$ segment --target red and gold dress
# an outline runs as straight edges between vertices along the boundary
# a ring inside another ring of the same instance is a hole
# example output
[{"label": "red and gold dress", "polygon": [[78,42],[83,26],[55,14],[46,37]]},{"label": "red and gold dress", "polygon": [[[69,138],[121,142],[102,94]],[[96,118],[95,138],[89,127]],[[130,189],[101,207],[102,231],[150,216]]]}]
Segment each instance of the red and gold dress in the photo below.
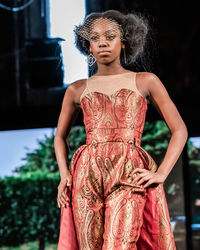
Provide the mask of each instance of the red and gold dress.
[{"label": "red and gold dress", "polygon": [[[70,165],[70,170],[73,177],[73,181],[71,197],[72,211],[77,241],[77,249],[84,250],[102,249],[105,250],[131,250],[135,249],[144,250],[172,250],[176,249],[169,216],[168,208],[162,184],[144,189],[141,185],[133,185],[131,173],[136,168],[145,168],[155,172],[158,167],[150,155],[140,146],[147,108],[147,104],[146,100],[137,89],[135,72],[130,72],[115,75],[99,76],[93,76],[87,79],[87,85],[80,98],[81,106],[83,112],[85,128],[87,137],[86,143],[77,149],[72,158]],[[71,249],[65,247],[64,229],[67,224],[64,218],[61,217],[61,227],[58,250]]]}]

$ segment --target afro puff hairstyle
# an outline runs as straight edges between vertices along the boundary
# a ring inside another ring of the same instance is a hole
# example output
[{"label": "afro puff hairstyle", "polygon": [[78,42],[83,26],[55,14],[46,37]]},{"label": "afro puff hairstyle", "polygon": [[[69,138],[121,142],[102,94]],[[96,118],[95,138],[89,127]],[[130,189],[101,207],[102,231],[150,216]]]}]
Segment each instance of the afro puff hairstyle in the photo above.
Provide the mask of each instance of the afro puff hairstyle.
[{"label": "afro puff hairstyle", "polygon": [[[84,24],[90,20],[95,20],[99,18],[108,18],[118,23],[122,27],[123,33],[123,44],[125,45],[126,61],[126,65],[130,65],[134,63],[139,56],[143,53],[145,46],[149,29],[148,22],[145,17],[138,14],[134,14],[130,13],[126,15],[116,10],[110,10],[100,13],[92,13],[88,15],[85,19],[81,25],[75,26],[74,30],[75,40],[75,46],[82,54],[87,55],[89,54],[89,48],[90,44],[88,40],[77,34],[77,30],[84,28]],[[122,51],[120,57],[122,65],[125,64]]]}]

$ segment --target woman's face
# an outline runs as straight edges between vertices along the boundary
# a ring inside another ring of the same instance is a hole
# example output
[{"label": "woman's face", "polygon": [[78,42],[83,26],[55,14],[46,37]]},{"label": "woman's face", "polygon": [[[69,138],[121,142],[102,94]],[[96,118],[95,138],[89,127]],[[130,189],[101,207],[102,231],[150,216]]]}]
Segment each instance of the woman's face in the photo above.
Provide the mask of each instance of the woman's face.
[{"label": "woman's face", "polygon": [[107,64],[112,63],[112,62],[120,59],[120,55],[121,49],[123,45],[121,41],[121,36],[120,31],[118,25],[114,22],[101,18],[96,20],[93,24],[91,28],[90,37],[90,51],[92,52],[98,63]]}]

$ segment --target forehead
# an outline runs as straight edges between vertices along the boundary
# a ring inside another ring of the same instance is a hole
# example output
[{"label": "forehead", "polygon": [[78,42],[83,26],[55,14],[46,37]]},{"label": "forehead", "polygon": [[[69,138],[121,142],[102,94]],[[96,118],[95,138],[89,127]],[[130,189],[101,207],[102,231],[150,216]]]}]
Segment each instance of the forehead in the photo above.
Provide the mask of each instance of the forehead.
[{"label": "forehead", "polygon": [[100,19],[97,19],[92,23],[90,31],[92,33],[99,33],[111,31],[120,32],[120,30],[119,25],[115,21],[103,18],[98,18]]}]

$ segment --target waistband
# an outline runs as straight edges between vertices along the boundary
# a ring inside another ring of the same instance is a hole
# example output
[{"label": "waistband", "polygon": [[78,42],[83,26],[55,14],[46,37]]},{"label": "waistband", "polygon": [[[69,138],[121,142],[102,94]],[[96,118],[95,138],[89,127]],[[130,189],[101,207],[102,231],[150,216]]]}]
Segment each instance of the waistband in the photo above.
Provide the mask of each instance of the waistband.
[{"label": "waistband", "polygon": [[120,140],[113,141],[109,140],[98,141],[94,139],[91,141],[85,143],[88,145],[90,144],[93,145],[95,148],[98,144],[110,142],[115,143],[119,143],[130,144],[134,146],[141,146],[137,144],[137,142],[136,138],[133,138],[133,140],[124,141]]},{"label": "waistband", "polygon": [[132,144],[138,146],[140,146],[141,142],[141,133],[135,130],[136,129],[126,128],[95,128],[88,131],[86,131],[87,136],[86,140],[86,144],[91,144],[95,145],[99,143],[112,142],[122,142]]}]

